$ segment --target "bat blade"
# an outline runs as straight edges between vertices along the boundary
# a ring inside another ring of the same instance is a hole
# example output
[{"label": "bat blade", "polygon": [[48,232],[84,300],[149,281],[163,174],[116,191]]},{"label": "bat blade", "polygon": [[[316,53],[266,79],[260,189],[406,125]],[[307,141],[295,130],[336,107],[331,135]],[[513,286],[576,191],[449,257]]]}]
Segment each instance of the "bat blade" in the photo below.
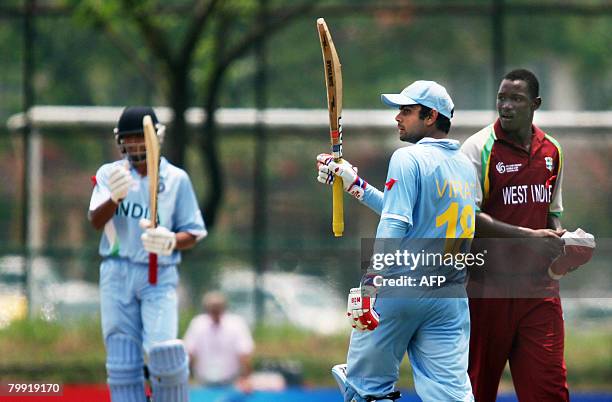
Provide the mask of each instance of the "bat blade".
[{"label": "bat blade", "polygon": [[[157,206],[159,179],[160,145],[152,119],[148,114],[143,119],[143,124],[146,153],[147,174],[149,182],[149,208],[152,227],[157,227]],[[149,253],[149,283],[155,285],[157,282],[157,254]]]},{"label": "bat blade", "polygon": [[[325,21],[322,17],[317,20],[317,26],[322,52],[327,93],[327,99],[330,127],[331,151],[335,162],[342,163],[342,122],[341,118],[342,112],[342,79],[341,64],[329,30]],[[333,202],[332,229],[335,236],[340,238],[343,234],[344,229],[343,206],[343,188],[341,179],[336,178],[333,185]]]}]

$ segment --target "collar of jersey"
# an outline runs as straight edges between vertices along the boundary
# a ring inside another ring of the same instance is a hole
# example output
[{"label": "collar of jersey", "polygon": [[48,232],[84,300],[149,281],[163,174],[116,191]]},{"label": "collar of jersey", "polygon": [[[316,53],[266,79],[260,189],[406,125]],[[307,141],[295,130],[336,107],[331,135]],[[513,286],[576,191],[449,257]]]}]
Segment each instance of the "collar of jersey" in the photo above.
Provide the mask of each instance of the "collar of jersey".
[{"label": "collar of jersey", "polygon": [[[493,126],[494,134],[496,139],[504,142],[516,148],[527,152],[525,148],[508,137],[507,133],[504,131],[498,118],[495,122]],[[531,152],[532,154],[545,139],[545,133],[538,127],[534,124],[532,124],[532,131]]]},{"label": "collar of jersey", "polygon": [[446,147],[446,148],[457,149],[461,146],[458,140],[450,139],[449,138],[437,139],[429,137],[424,137],[424,138],[418,141],[417,144],[428,144]]}]

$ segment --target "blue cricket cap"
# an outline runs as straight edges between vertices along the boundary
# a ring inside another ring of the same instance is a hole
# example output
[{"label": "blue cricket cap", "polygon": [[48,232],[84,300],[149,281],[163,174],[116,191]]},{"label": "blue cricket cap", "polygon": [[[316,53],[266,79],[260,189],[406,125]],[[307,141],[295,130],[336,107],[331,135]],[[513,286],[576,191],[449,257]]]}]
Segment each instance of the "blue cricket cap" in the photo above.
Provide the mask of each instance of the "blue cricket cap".
[{"label": "blue cricket cap", "polygon": [[451,119],[453,113],[454,105],[452,100],[445,88],[439,84],[433,81],[418,80],[402,90],[400,94],[381,94],[381,99],[384,104],[393,107],[398,107],[408,105],[420,104],[436,110],[441,114]]}]

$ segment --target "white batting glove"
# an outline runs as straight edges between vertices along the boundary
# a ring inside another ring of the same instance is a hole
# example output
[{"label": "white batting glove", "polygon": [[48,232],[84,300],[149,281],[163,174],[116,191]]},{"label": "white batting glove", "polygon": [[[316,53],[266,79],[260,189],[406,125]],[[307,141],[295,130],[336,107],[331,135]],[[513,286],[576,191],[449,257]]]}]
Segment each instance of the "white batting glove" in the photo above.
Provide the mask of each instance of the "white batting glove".
[{"label": "white batting glove", "polygon": [[117,204],[126,197],[132,184],[133,180],[129,170],[122,166],[116,166],[111,169],[108,181],[112,201]]},{"label": "white batting glove", "polygon": [[338,176],[342,179],[344,190],[358,200],[362,200],[368,183],[357,175],[358,169],[344,159],[341,164],[334,162],[332,155],[324,153],[317,156],[317,163],[318,175],[317,180],[322,183],[330,185],[333,184],[335,177]]},{"label": "white batting glove", "polygon": [[166,256],[171,255],[176,246],[176,233],[173,232],[162,226],[158,226],[154,228],[149,228],[140,236],[145,250],[150,253],[154,253],[159,255]]},{"label": "white batting glove", "polygon": [[376,293],[368,291],[367,287],[363,286],[358,288],[352,288],[349,293],[347,304],[347,315],[352,327],[360,331],[373,331],[379,324],[380,318],[374,307],[376,299]]}]

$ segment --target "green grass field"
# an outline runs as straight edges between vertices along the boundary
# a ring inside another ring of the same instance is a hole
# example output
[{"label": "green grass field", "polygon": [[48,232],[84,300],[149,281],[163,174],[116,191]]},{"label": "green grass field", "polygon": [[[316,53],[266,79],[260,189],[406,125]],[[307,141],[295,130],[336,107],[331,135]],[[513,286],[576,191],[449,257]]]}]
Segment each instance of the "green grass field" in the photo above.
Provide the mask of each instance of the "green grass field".
[{"label": "green grass field", "polygon": [[[0,377],[5,379],[54,380],[66,383],[101,383],[105,381],[104,352],[98,318],[93,318],[62,324],[55,322],[51,323],[40,320],[14,322],[0,331]],[[331,336],[321,336],[289,327],[266,327],[257,329],[254,334],[256,342],[255,365],[271,361],[283,362],[290,361],[301,366],[305,384],[312,386],[336,386],[328,370],[335,364],[344,362],[348,343],[348,333]],[[578,390],[612,390],[612,332],[609,328],[584,330],[576,328],[566,328],[566,356],[570,388]],[[412,387],[412,380],[409,365],[405,358],[399,387]],[[510,377],[506,371],[501,388],[507,390],[512,388]],[[182,334],[190,316],[184,315],[180,321]]]}]

